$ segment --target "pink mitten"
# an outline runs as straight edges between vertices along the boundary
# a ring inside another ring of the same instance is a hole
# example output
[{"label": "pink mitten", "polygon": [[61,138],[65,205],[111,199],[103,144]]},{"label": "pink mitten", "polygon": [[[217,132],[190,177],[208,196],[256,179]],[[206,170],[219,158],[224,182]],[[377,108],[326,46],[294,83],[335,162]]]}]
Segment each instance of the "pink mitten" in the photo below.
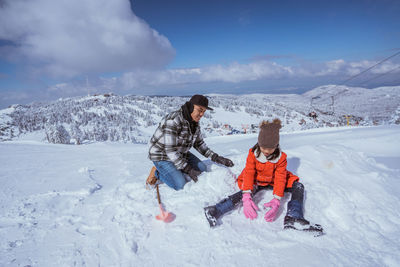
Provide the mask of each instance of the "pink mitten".
[{"label": "pink mitten", "polygon": [[275,218],[279,208],[280,204],[280,200],[279,200],[275,198],[269,202],[264,204],[264,206],[265,208],[270,207],[271,209],[266,213],[264,217],[267,222],[272,222]]},{"label": "pink mitten", "polygon": [[255,211],[259,210],[259,209],[252,200],[251,195],[248,193],[244,193],[242,197],[244,213],[246,218],[248,218],[252,220],[256,218],[257,216],[257,212]]}]

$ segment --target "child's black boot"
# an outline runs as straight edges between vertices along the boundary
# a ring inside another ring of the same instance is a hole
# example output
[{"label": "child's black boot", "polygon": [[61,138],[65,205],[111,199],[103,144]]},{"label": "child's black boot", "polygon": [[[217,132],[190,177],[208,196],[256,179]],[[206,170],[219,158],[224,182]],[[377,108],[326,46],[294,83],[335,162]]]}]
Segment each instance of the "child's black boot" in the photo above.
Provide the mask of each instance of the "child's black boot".
[{"label": "child's black boot", "polygon": [[310,222],[303,218],[296,218],[286,215],[284,219],[284,229],[290,229],[302,231],[311,232],[315,233],[315,236],[318,236],[324,234],[322,226],[318,224],[310,224]]},{"label": "child's black boot", "polygon": [[210,226],[211,227],[212,227],[216,226],[218,222],[218,217],[219,219],[220,215],[215,205],[211,206],[209,206],[204,208],[204,212],[208,222],[209,222]]},{"label": "child's black boot", "polygon": [[316,237],[323,234],[323,228],[318,224],[310,224],[310,222],[305,219],[304,220],[303,211],[304,187],[300,182],[293,183],[291,200],[288,202],[287,209],[287,213],[284,219],[284,229],[291,229],[316,233]]}]

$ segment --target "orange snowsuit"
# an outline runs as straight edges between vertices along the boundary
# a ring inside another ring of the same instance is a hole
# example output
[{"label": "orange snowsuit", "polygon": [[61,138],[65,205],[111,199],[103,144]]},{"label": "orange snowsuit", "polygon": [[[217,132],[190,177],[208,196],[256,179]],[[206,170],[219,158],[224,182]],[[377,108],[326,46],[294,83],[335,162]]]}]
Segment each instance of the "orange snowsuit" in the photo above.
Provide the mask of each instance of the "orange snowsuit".
[{"label": "orange snowsuit", "polygon": [[294,182],[299,180],[299,177],[293,174],[287,170],[287,154],[282,151],[278,160],[273,162],[269,161],[263,163],[258,160],[255,155],[251,148],[249,152],[246,163],[246,165],[242,172],[239,176],[237,182],[240,189],[244,191],[247,190],[253,190],[255,185],[263,186],[267,186],[269,185],[273,186],[273,194],[280,197],[283,197],[285,188],[291,188],[293,183]]}]

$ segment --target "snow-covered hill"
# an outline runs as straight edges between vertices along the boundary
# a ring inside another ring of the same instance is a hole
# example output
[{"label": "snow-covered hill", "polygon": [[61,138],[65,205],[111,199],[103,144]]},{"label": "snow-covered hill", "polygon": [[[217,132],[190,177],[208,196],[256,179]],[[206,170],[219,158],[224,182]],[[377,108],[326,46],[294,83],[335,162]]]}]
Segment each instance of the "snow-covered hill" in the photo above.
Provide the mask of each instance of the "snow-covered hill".
[{"label": "snow-covered hill", "polygon": [[322,86],[305,93],[303,96],[310,98],[313,106],[317,110],[325,110],[334,111],[337,115],[358,117],[367,121],[371,121],[375,124],[380,124],[389,118],[393,118],[394,113],[400,106],[400,87],[381,87],[373,89],[369,89],[353,87],[331,85],[329,86]]},{"label": "snow-covered hill", "polygon": [[[400,199],[398,191],[400,187],[400,126],[365,127],[313,129],[295,133],[281,133],[281,146],[288,155],[288,169],[299,175],[306,189],[305,218],[323,225],[327,235],[316,238],[301,232],[283,231],[282,224],[289,196],[284,197],[277,220],[271,223],[264,222],[262,210],[255,221],[246,220],[240,208],[225,216],[217,229],[210,229],[203,213],[203,206],[213,204],[237,190],[235,179],[244,166],[248,150],[256,141],[257,134],[206,137],[207,144],[216,152],[232,159],[236,165],[230,169],[205,161],[211,171],[200,175],[198,183],[188,183],[182,191],[175,191],[164,185],[160,185],[161,197],[166,209],[177,216],[169,225],[154,219],[159,212],[155,192],[145,188],[145,180],[152,164],[147,158],[147,146],[142,144],[98,143],[76,146],[47,144],[42,142],[21,140],[0,143],[0,247],[0,266],[264,266],[399,266],[400,258]],[[256,201],[259,207],[272,198],[272,192],[268,191],[257,196]]]},{"label": "snow-covered hill", "polygon": [[[283,131],[292,131],[346,125],[369,125],[400,124],[400,86],[369,89],[330,85],[316,88],[302,95],[289,94],[285,95],[269,95],[265,94],[247,95],[209,95],[210,104],[215,110],[211,112],[207,112],[201,122],[205,136],[212,136],[257,131],[257,126],[262,119],[271,119],[277,117],[283,121]],[[163,116],[169,112],[178,109],[189,97],[118,96],[110,94],[64,99],[48,103],[34,103],[30,105],[14,105],[9,108],[0,111],[0,140],[12,140],[24,138],[31,139],[33,134],[37,138],[51,142],[68,142],[82,143],[90,141],[118,141],[138,143],[146,143]],[[314,112],[316,116],[309,116]]]}]

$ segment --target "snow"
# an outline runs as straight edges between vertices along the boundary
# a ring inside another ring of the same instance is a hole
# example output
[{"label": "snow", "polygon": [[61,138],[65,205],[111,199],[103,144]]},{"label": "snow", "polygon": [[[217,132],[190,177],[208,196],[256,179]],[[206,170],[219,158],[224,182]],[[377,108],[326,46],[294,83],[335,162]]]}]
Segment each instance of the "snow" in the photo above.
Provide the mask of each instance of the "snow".
[{"label": "snow", "polygon": [[[224,124],[228,124],[237,129],[242,130],[243,130],[243,125],[247,125],[248,126],[252,124],[254,124],[258,125],[260,121],[260,118],[255,117],[255,116],[245,112],[241,110],[241,111],[237,112],[233,112],[225,110],[222,108],[215,108],[213,113],[212,115],[213,119],[219,122],[224,122]],[[247,123],[242,123],[245,122]]]},{"label": "snow", "polygon": [[4,124],[10,123],[12,120],[9,115],[16,110],[15,109],[14,107],[10,107],[10,108],[0,110],[0,122]]},{"label": "snow", "polygon": [[[214,229],[210,229],[203,213],[203,207],[215,203],[238,190],[234,180],[244,166],[248,150],[256,142],[257,134],[208,137],[205,142],[216,152],[232,159],[236,165],[232,169],[217,165],[202,157],[210,171],[202,174],[198,183],[189,182],[182,191],[175,191],[164,185],[160,186],[161,199],[166,209],[177,216],[169,225],[154,218],[159,212],[154,190],[146,190],[145,181],[152,164],[147,158],[147,145],[114,143],[95,143],[83,145],[56,145],[28,139],[0,142],[0,266],[294,266],[399,266],[400,258],[399,190],[400,186],[400,126],[379,126],[375,127],[348,127],[319,129],[281,134],[281,146],[288,155],[288,169],[299,175],[306,189],[305,206],[305,217],[312,222],[322,224],[327,234],[317,238],[307,233],[281,230],[289,193],[283,199],[278,218],[272,223],[265,222],[263,218],[265,211],[261,210],[254,222],[245,218],[240,208],[223,217],[221,225]],[[255,200],[259,207],[272,198],[272,191],[266,191],[256,196]]]}]

